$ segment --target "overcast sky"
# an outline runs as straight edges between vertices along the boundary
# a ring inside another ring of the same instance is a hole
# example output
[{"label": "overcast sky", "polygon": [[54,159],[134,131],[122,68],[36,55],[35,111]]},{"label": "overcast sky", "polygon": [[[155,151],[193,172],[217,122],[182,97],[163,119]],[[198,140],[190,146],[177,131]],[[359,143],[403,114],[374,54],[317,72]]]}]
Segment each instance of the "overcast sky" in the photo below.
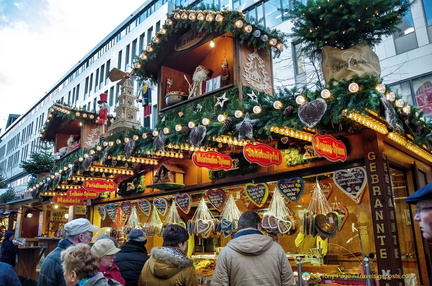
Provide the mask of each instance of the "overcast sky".
[{"label": "overcast sky", "polygon": [[145,2],[144,0],[6,0],[0,0],[0,127],[4,133],[8,114],[21,114],[25,112],[36,102],[68,71],[106,36]]}]

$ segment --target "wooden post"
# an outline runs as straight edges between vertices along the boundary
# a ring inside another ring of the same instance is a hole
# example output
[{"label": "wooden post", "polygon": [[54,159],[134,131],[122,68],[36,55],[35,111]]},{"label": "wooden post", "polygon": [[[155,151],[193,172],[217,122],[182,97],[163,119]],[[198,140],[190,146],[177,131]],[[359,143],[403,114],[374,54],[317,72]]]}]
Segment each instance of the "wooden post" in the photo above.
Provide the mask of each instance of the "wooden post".
[{"label": "wooden post", "polygon": [[403,273],[400,253],[399,240],[397,231],[395,210],[392,196],[391,181],[387,157],[384,151],[383,141],[378,137],[376,131],[370,130],[363,130],[363,139],[365,155],[365,162],[367,173],[370,196],[371,211],[374,231],[373,235],[375,244],[378,270],[378,275],[383,275],[380,279],[380,285],[387,286],[385,285],[394,286],[404,285],[404,280],[401,278]]}]

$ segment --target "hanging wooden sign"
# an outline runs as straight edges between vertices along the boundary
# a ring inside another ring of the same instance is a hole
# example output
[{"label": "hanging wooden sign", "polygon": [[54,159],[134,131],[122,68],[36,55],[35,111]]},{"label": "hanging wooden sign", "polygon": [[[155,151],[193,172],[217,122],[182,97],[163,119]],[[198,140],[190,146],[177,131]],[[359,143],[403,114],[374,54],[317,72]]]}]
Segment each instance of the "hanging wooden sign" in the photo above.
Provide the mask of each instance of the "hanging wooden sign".
[{"label": "hanging wooden sign", "polygon": [[226,200],[226,196],[225,192],[221,189],[209,189],[211,190],[207,190],[206,194],[209,201],[213,206],[215,208],[220,212],[222,211],[225,205]]},{"label": "hanging wooden sign", "polygon": [[267,200],[268,195],[269,193],[269,189],[267,184],[263,183],[256,184],[250,183],[245,185],[245,192],[247,196],[256,206],[261,207]]},{"label": "hanging wooden sign", "polygon": [[336,139],[330,135],[324,135],[314,134],[312,142],[315,153],[322,157],[324,157],[330,161],[335,162],[339,160],[343,162],[347,159],[347,152],[345,144],[341,141]]},{"label": "hanging wooden sign", "polygon": [[90,191],[94,191],[99,193],[106,192],[112,192],[117,190],[117,185],[115,182],[103,180],[101,179],[97,179],[95,180],[87,180],[83,182],[82,187],[87,190]]},{"label": "hanging wooden sign", "polygon": [[222,170],[230,170],[233,166],[232,158],[229,155],[220,153],[215,151],[197,151],[193,153],[192,160],[195,165],[199,167],[205,167],[213,171]]},{"label": "hanging wooden sign", "polygon": [[167,210],[168,204],[168,202],[163,198],[156,198],[153,200],[153,204],[157,211],[163,216],[164,216]]},{"label": "hanging wooden sign", "polygon": [[138,200],[138,205],[141,211],[147,216],[149,216],[151,211],[151,204],[147,199],[143,199],[139,201]]},{"label": "hanging wooden sign", "polygon": [[300,177],[295,177],[293,178],[287,179],[283,179],[278,181],[278,187],[283,196],[289,200],[290,201],[295,202],[299,200],[299,199],[302,195],[304,191],[304,180]]},{"label": "hanging wooden sign", "polygon": [[71,198],[65,195],[56,195],[58,196],[54,196],[54,203],[55,203],[68,206],[73,205],[78,205],[83,204],[83,200],[78,199],[74,198]]},{"label": "hanging wooden sign", "polygon": [[98,192],[92,191],[88,191],[82,188],[78,188],[80,189],[69,189],[66,194],[69,198],[82,200],[93,199],[98,198],[99,194]]},{"label": "hanging wooden sign", "polygon": [[362,167],[356,167],[346,170],[339,170],[333,173],[333,178],[334,182],[338,188],[342,190],[346,194],[357,203],[360,203],[362,195],[364,191],[366,183],[366,170]]},{"label": "hanging wooden sign", "polygon": [[193,46],[203,39],[207,34],[206,30],[199,31],[194,29],[190,29],[180,37],[177,41],[174,46],[174,50],[177,51],[181,51],[189,48]]},{"label": "hanging wooden sign", "polygon": [[191,206],[191,200],[192,202],[190,195],[187,193],[182,193],[180,194],[176,194],[175,197],[175,201],[180,209],[186,214],[188,214],[190,210]]},{"label": "hanging wooden sign", "polygon": [[266,166],[279,165],[282,163],[282,153],[277,149],[269,146],[265,144],[246,144],[243,149],[243,154],[246,160],[251,163],[256,163],[262,166]]}]

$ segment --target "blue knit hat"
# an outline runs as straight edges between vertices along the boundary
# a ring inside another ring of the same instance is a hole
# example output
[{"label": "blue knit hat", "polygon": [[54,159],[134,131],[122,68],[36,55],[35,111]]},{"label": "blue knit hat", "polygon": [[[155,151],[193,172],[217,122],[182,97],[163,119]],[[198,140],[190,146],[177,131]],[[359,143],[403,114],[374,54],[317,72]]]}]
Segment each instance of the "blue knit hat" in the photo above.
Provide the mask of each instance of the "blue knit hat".
[{"label": "blue knit hat", "polygon": [[15,233],[12,231],[7,231],[4,235],[4,239],[7,240],[9,240],[11,236],[13,236]]}]

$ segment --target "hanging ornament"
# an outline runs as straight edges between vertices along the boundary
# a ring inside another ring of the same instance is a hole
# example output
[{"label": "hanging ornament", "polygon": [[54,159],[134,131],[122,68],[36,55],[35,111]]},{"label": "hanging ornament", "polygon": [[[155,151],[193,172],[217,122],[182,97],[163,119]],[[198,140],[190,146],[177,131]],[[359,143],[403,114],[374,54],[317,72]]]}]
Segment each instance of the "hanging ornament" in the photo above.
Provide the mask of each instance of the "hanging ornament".
[{"label": "hanging ornament", "polygon": [[181,131],[180,131],[182,135],[186,136],[188,135],[190,131],[189,127],[185,126],[183,126],[182,128],[181,126]]},{"label": "hanging ornament", "polygon": [[163,134],[159,134],[153,142],[153,148],[156,152],[158,150],[165,151],[165,144],[166,138]]},{"label": "hanging ornament", "polygon": [[191,131],[189,136],[189,140],[191,144],[195,147],[200,147],[201,144],[205,137],[207,129],[204,125],[199,125],[198,127],[194,127]]},{"label": "hanging ornament", "polygon": [[230,99],[226,98],[226,93],[225,93],[220,97],[215,98],[217,99],[217,101],[215,105],[215,107],[219,105],[223,108],[224,107],[224,103]]},{"label": "hanging ornament", "polygon": [[244,120],[236,125],[236,129],[237,129],[239,133],[238,140],[241,140],[246,137],[250,139],[253,139],[253,126],[260,120],[258,119],[251,120],[249,116],[249,113],[246,113]]},{"label": "hanging ornament", "polygon": [[319,98],[317,99],[312,101],[304,104],[299,107],[299,111],[298,114],[299,118],[303,124],[305,124],[307,127],[312,128],[316,126],[321,119],[325,113],[327,108],[327,105],[324,99]]},{"label": "hanging ornament", "polygon": [[359,90],[359,85],[357,83],[353,82],[354,83],[350,83],[348,87],[348,90],[352,93],[357,93]]},{"label": "hanging ornament", "polygon": [[227,202],[221,214],[221,220],[220,224],[221,232],[224,236],[225,237],[229,236],[232,232],[236,230],[238,226],[238,221],[242,213],[237,206],[235,202],[234,198],[232,194],[230,194],[228,198]]},{"label": "hanging ornament", "polygon": [[280,109],[284,106],[283,105],[280,101],[274,101],[273,103],[273,107],[276,109]]},{"label": "hanging ornament", "polygon": [[182,223],[186,229],[186,226],[184,222],[182,220],[177,210],[175,200],[172,200],[172,202],[166,218],[164,222],[164,225],[176,224],[180,224]]},{"label": "hanging ornament", "polygon": [[109,216],[112,221],[114,221],[116,217],[117,213],[117,209],[115,205],[114,204],[110,204],[105,206],[107,215]]},{"label": "hanging ornament", "polygon": [[389,131],[401,130],[401,128],[397,122],[395,118],[396,118],[396,114],[394,109],[392,105],[390,103],[385,97],[386,96],[382,95],[380,96],[380,100],[385,110],[385,115]]},{"label": "hanging ornament", "polygon": [[293,106],[287,106],[284,110],[283,114],[286,116],[288,116],[293,112],[294,108]]},{"label": "hanging ornament", "polygon": [[231,117],[227,117],[225,120],[224,125],[223,127],[225,131],[231,131],[231,130],[233,126],[233,119]]},{"label": "hanging ornament", "polygon": [[133,150],[134,151],[136,143],[135,140],[129,140],[125,146],[124,148],[125,152],[126,159],[127,158],[129,158],[132,154]]},{"label": "hanging ornament", "polygon": [[82,165],[85,171],[88,171],[90,167],[91,166],[93,161],[93,157],[91,156],[87,156],[89,157],[86,157],[82,163]]},{"label": "hanging ornament", "polygon": [[199,112],[201,112],[203,107],[199,102],[196,106],[196,110]]}]

